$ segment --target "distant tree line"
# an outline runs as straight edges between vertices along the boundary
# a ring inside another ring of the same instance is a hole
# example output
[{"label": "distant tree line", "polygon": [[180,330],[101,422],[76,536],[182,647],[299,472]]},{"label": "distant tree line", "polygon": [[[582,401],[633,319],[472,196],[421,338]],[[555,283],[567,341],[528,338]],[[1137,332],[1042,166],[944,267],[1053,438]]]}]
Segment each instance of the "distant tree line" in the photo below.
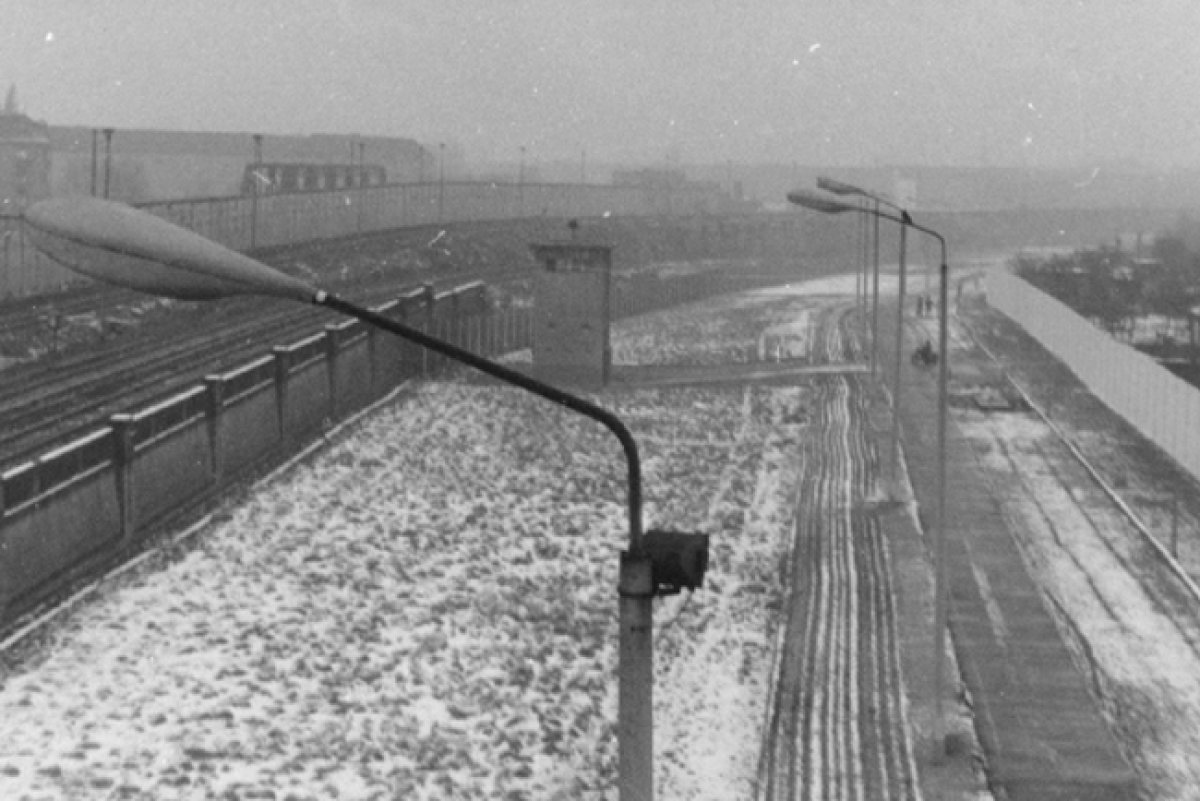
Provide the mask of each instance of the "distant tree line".
[{"label": "distant tree line", "polygon": [[1171,229],[1158,235],[1145,253],[1124,249],[1119,244],[1047,256],[1020,255],[1015,262],[1016,273],[1118,338],[1130,339],[1138,318],[1159,316],[1169,321],[1188,321],[1190,309],[1200,307],[1200,224],[1182,217]]}]

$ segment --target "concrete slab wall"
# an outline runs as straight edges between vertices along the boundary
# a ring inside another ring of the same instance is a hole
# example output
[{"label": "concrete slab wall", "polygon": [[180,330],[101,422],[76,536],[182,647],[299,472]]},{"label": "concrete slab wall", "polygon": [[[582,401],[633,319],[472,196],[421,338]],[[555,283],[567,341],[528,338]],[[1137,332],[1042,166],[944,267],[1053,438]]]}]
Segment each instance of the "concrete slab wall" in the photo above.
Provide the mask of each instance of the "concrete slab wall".
[{"label": "concrete slab wall", "polygon": [[986,279],[988,302],[1019,324],[1073,371],[1097,398],[1123,417],[1200,481],[1200,390],[1178,377],[1146,355],[1115,340],[1065,305],[1006,271],[992,271]]},{"label": "concrete slab wall", "polygon": [[0,621],[13,600],[30,594],[68,569],[93,554],[120,541],[122,526],[117,470],[111,462],[93,468],[14,509],[6,509],[0,520]]},{"label": "concrete slab wall", "polygon": [[215,479],[213,469],[213,453],[207,418],[198,417],[159,435],[151,441],[135,445],[133,463],[130,468],[132,485],[137,490],[133,493],[135,518],[140,525],[152,521],[192,500],[202,493],[208,491]]},{"label": "concrete slab wall", "polygon": [[368,404],[375,396],[374,368],[371,356],[372,338],[361,326],[353,327],[330,327],[328,334],[336,344],[331,368],[333,372],[333,385],[336,391],[334,402],[334,416],[340,418]]},{"label": "concrete slab wall", "polygon": [[221,420],[217,436],[217,451],[220,455],[219,471],[222,479],[235,477],[254,465],[277,449],[281,442],[281,434],[276,387],[272,384],[258,387],[226,402],[221,412]]}]

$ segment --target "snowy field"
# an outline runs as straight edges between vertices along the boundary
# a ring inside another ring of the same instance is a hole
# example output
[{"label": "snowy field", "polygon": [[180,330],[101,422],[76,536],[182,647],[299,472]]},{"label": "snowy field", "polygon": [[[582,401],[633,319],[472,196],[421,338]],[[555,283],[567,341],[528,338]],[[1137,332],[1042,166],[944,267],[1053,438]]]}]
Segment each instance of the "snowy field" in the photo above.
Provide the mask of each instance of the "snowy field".
[{"label": "snowy field", "polygon": [[[472,799],[615,799],[616,565],[627,536],[624,460],[614,439],[600,426],[519,391],[466,380],[421,385],[346,431],[314,457],[258,486],[169,553],[102,585],[94,597],[38,635],[25,662],[3,676],[0,686],[0,799]],[[646,525],[711,533],[713,559],[703,591],[656,602],[656,772],[661,799],[731,799],[749,795],[769,680],[781,561],[788,548],[800,441],[807,433],[807,389],[781,387],[639,389],[597,396],[630,424],[644,457]],[[797,292],[765,291],[616,325],[616,354],[625,363],[715,363],[741,360],[758,348],[764,329],[784,330],[819,300]]]}]

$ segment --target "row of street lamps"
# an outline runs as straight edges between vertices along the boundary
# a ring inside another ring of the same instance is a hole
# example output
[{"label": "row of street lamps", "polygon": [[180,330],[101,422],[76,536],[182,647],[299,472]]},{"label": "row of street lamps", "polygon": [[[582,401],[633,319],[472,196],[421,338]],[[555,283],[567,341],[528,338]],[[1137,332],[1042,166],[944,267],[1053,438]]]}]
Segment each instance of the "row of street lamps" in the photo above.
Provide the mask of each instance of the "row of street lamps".
[{"label": "row of street lamps", "polygon": [[[946,241],[942,235],[913,221],[908,211],[878,194],[828,178],[819,178],[817,185],[831,196],[799,188],[787,194],[789,201],[804,208],[830,214],[854,212],[870,216],[874,221],[874,277],[870,350],[872,376],[875,375],[878,343],[879,267],[879,221],[884,218],[900,225],[900,244],[898,266],[898,301],[895,340],[896,350],[892,397],[893,413],[890,441],[889,476],[889,494],[893,500],[903,500],[898,468],[901,407],[901,385],[906,268],[907,233],[910,228],[935,238],[940,246],[939,321],[938,347],[937,474],[934,535],[935,600],[934,685],[934,758],[939,761],[944,755],[943,693],[945,640],[948,623],[948,600],[945,521],[947,460],[946,445],[948,406],[948,261]],[[868,201],[869,205],[850,203],[835,196],[858,196]]]}]

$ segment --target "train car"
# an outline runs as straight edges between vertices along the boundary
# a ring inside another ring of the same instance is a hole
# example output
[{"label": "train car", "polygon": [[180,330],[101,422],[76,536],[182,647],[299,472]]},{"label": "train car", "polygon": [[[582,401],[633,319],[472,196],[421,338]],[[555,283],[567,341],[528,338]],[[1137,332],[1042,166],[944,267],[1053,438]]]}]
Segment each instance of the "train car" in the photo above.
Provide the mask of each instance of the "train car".
[{"label": "train car", "polygon": [[387,172],[383,166],[376,164],[331,164],[288,162],[263,162],[246,164],[241,189],[243,195],[264,195],[332,191],[356,188],[383,186],[387,181]]}]

